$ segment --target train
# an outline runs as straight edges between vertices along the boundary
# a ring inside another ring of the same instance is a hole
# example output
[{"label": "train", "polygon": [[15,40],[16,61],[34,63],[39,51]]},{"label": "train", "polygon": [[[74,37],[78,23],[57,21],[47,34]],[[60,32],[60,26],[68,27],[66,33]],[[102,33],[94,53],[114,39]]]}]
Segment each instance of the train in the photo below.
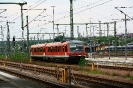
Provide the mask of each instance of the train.
[{"label": "train", "polygon": [[126,45],[128,46],[111,46],[105,47],[105,50],[103,51],[109,52],[107,51],[114,52],[115,51],[115,47],[117,51],[125,51],[126,48],[128,52],[129,51],[133,51],[133,46]]},{"label": "train", "polygon": [[70,41],[57,42],[47,43],[41,44],[31,45],[30,48],[30,57],[33,59],[42,59],[48,61],[52,61],[57,62],[55,61],[68,62],[73,62],[77,63],[79,62],[81,58],[85,58],[85,50],[84,43],[82,41],[76,40],[72,40]]}]

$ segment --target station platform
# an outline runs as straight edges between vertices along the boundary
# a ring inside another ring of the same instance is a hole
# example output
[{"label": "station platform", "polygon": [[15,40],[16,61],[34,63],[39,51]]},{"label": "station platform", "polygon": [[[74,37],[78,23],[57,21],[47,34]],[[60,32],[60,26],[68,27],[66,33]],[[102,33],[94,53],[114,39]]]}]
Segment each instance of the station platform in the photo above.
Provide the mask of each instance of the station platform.
[{"label": "station platform", "polygon": [[96,58],[93,57],[91,58],[85,58],[86,60],[91,61],[96,61],[94,62],[99,61],[112,62],[122,62],[129,63],[133,63],[133,57],[109,57],[111,58],[107,57],[94,57]]}]

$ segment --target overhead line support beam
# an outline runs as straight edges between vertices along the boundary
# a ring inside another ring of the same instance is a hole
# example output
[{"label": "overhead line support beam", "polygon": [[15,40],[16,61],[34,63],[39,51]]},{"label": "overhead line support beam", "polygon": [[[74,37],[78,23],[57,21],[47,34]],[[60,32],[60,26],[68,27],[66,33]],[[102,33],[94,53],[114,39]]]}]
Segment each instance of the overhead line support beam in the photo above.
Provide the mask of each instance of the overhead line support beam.
[{"label": "overhead line support beam", "polygon": [[[27,4],[27,2],[21,3],[8,2],[0,2],[0,4],[16,4],[21,6],[21,26],[22,30],[24,30],[23,23],[24,25],[23,20],[23,5]],[[22,31],[22,36],[23,37],[24,37],[23,34],[24,35]]]}]

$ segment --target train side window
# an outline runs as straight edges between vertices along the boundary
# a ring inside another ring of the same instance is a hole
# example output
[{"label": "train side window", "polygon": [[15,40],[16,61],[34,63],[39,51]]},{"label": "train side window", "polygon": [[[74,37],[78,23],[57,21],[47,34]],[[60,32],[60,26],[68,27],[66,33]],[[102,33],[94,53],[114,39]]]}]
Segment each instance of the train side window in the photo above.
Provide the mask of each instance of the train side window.
[{"label": "train side window", "polygon": [[52,51],[52,47],[50,47],[50,53]]},{"label": "train side window", "polygon": [[61,50],[61,46],[59,46],[59,53]]},{"label": "train side window", "polygon": [[55,50],[57,53],[57,47],[56,45]]},{"label": "train side window", "polygon": [[37,52],[40,52],[40,48],[37,48]]},{"label": "train side window", "polygon": [[41,49],[43,48],[39,48],[39,52],[41,52]]},{"label": "train side window", "polygon": [[41,47],[40,50],[41,53],[43,51],[43,47]]},{"label": "train side window", "polygon": [[45,48],[43,48],[43,52],[45,52]]},{"label": "train side window", "polygon": [[41,49],[41,52],[43,52],[43,46]]},{"label": "train side window", "polygon": [[62,51],[62,46],[60,46],[60,51]]},{"label": "train side window", "polygon": [[39,52],[39,48],[37,48],[37,52]]},{"label": "train side window", "polygon": [[48,52],[50,52],[50,47],[48,47]]},{"label": "train side window", "polygon": [[67,46],[65,46],[65,52],[67,52]]},{"label": "train side window", "polygon": [[53,47],[53,52],[55,52],[55,47]]},{"label": "train side window", "polygon": [[56,47],[54,47],[54,52],[56,52]]},{"label": "train side window", "polygon": [[65,51],[65,47],[63,45],[62,47],[62,51],[64,52]]},{"label": "train side window", "polygon": [[38,48],[36,48],[36,52],[38,52]]},{"label": "train side window", "polygon": [[57,52],[59,52],[59,45],[57,48]]},{"label": "train side window", "polygon": [[36,48],[35,47],[34,52],[36,52]]}]

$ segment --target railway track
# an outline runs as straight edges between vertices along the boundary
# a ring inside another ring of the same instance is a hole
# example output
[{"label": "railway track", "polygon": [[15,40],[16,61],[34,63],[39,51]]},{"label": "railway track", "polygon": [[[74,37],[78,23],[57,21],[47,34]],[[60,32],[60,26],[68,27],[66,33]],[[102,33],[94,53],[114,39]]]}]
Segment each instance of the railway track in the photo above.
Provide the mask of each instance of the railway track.
[{"label": "railway track", "polygon": [[[78,85],[78,87],[82,86],[87,87],[89,86],[94,87],[98,87],[98,86],[102,88],[110,87],[109,88],[113,87],[117,87],[124,88],[126,87],[131,88],[129,87],[133,86],[133,82],[129,81],[128,82],[126,81],[118,80],[110,79],[105,79],[107,78],[92,75],[80,74],[80,73],[75,71],[71,71],[71,83],[74,83],[74,85]],[[50,78],[54,78],[50,80],[52,80],[57,81],[56,75],[57,77],[57,72],[55,67],[47,67],[35,65],[29,64],[23,64],[23,71],[21,72],[27,72],[23,75],[27,77],[25,78],[32,78],[33,81],[33,77],[37,82],[44,82],[44,79],[40,78],[37,78],[41,76],[42,78],[45,74],[45,76],[49,76]],[[18,75],[22,76],[22,74],[20,74],[20,63],[9,62],[1,61],[0,62],[0,69],[4,71],[13,73],[18,76]],[[58,81],[61,82],[62,75],[62,69],[64,68],[59,68],[59,79]],[[62,83],[60,85],[60,87],[65,88],[66,84],[65,86],[63,86],[61,85]],[[70,85],[67,84],[67,86],[71,87],[70,86]],[[31,75],[29,75],[25,74],[27,73]],[[53,84],[54,85],[57,83]],[[46,79],[45,80],[46,82]]]},{"label": "railway track", "polygon": [[119,70],[128,71],[133,71],[133,63],[129,62],[131,63],[127,62],[118,62],[114,61],[116,62],[112,61],[88,61],[88,66],[92,66],[92,63],[94,63],[95,67],[109,69]]},{"label": "railway track", "polygon": [[110,79],[102,78],[97,76],[87,75],[83,75],[75,73],[73,73],[73,74],[75,78],[73,79],[75,79],[79,82],[77,83],[80,83],[87,86],[88,85],[90,85],[86,83],[92,83],[93,85],[92,86],[94,87],[97,86],[95,87],[99,86],[101,88],[107,88],[105,87],[112,88],[131,88],[133,85],[132,83],[125,82],[121,80],[122,81],[118,80]]}]

